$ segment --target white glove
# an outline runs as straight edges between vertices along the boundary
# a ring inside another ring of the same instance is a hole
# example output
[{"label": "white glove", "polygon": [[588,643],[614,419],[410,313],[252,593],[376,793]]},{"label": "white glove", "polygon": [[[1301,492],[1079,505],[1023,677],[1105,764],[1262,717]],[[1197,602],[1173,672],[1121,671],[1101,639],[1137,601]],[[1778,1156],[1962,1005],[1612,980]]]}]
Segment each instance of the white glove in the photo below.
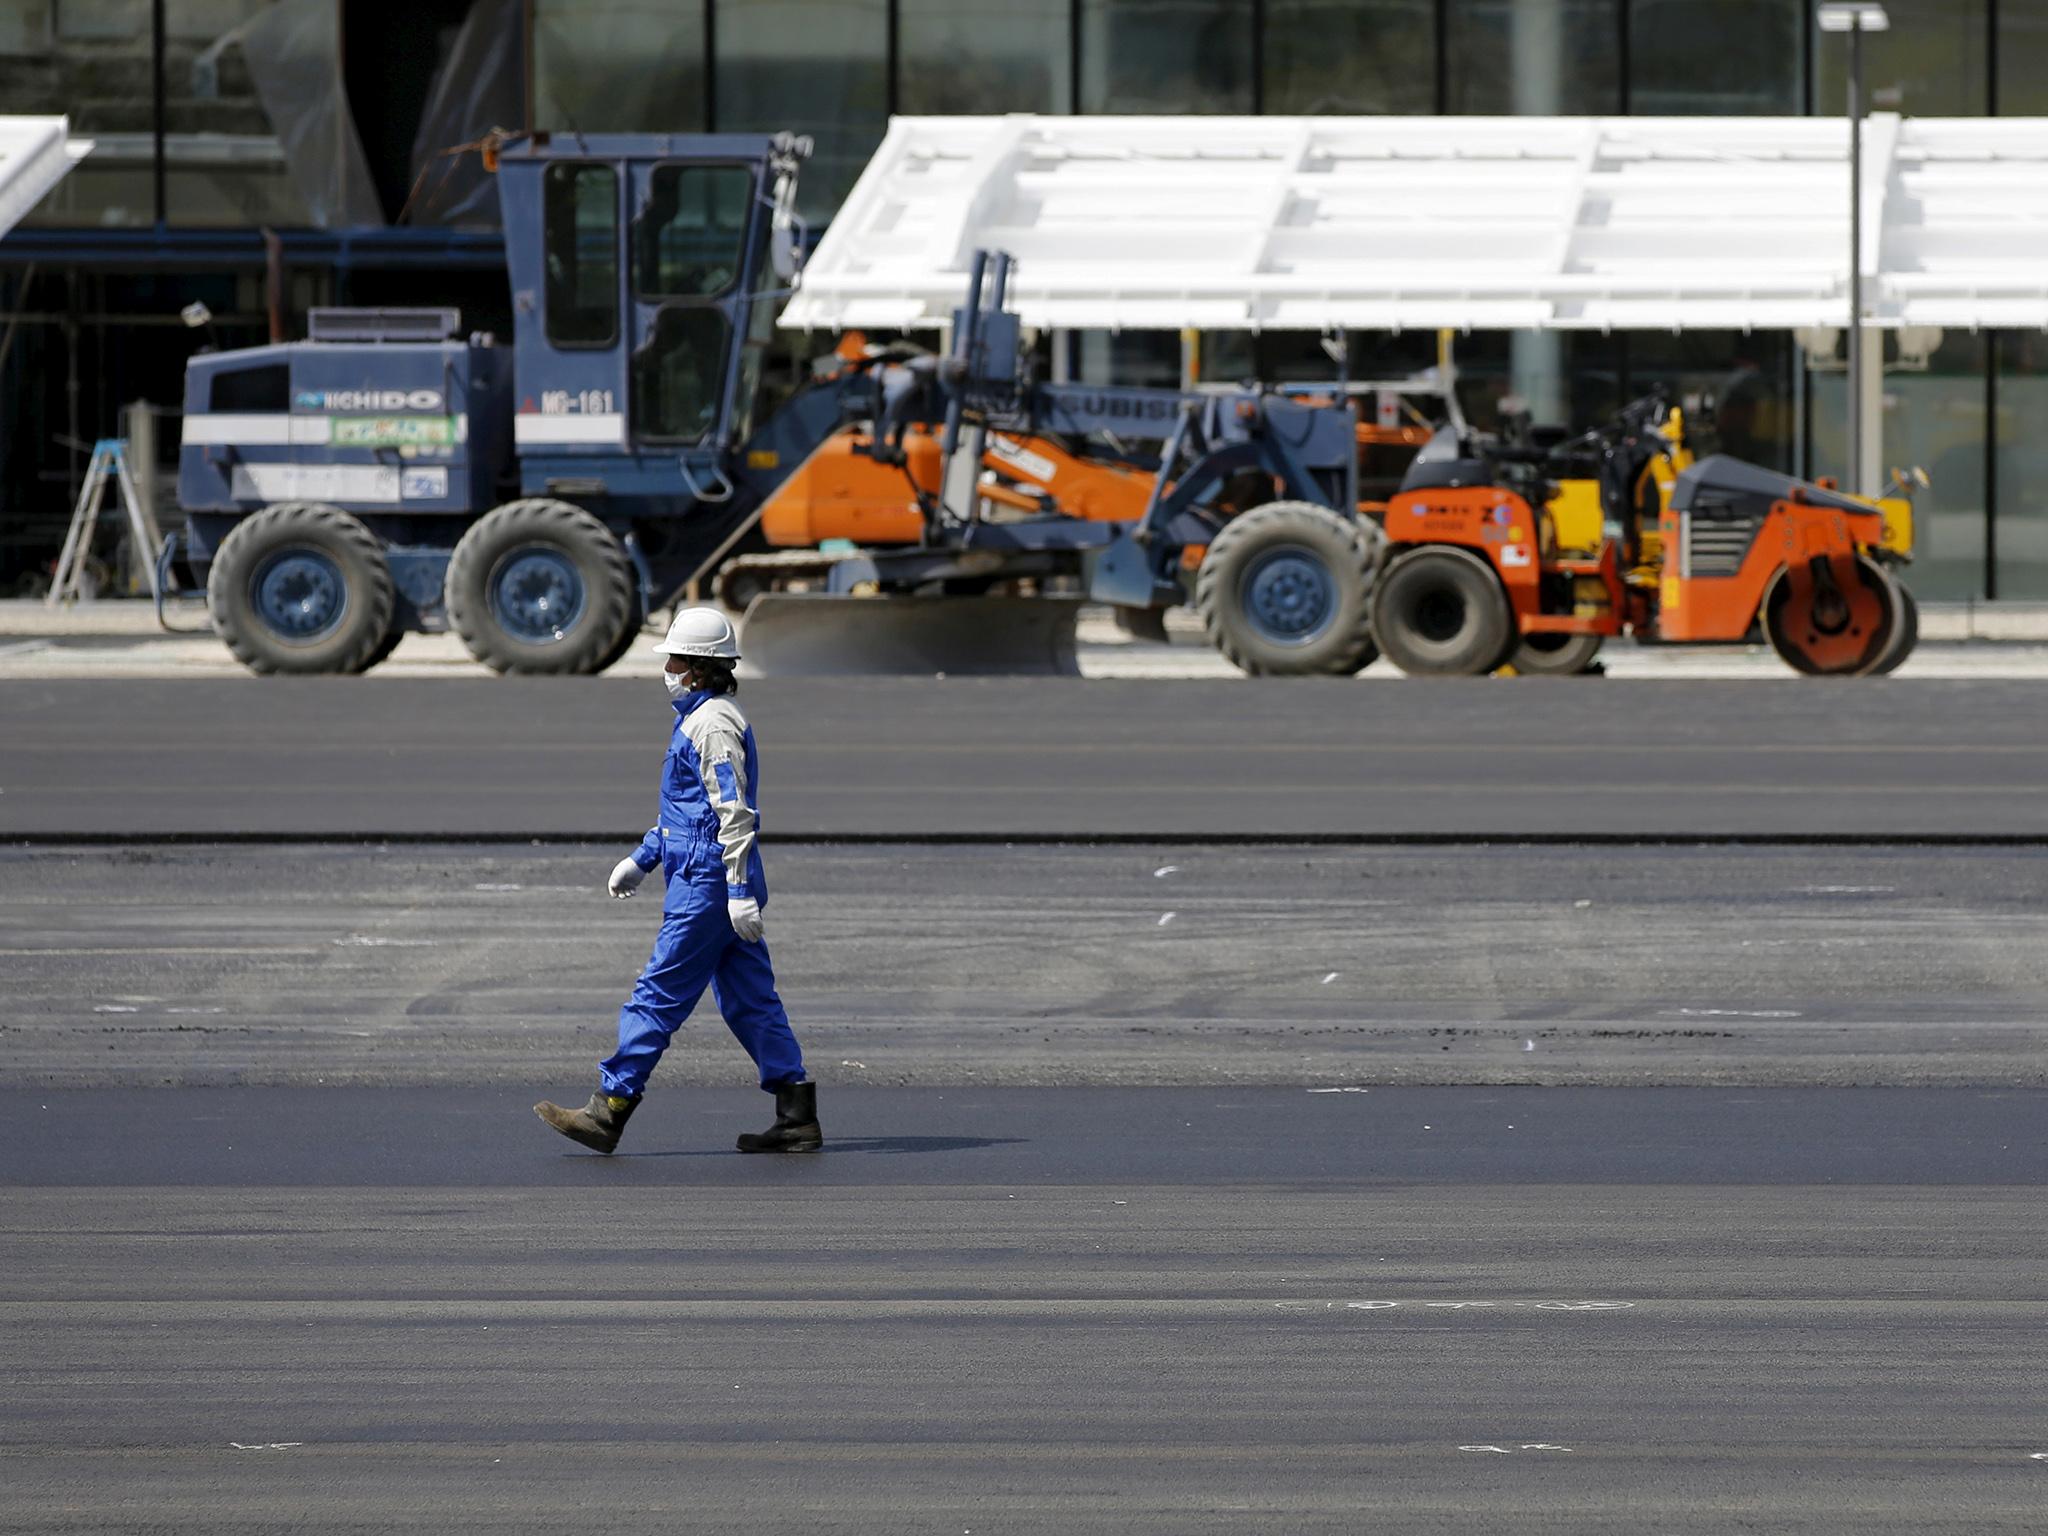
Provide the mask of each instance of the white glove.
[{"label": "white glove", "polygon": [[758,903],[752,898],[728,900],[729,921],[737,937],[746,942],[759,942],[764,933],[763,917]]},{"label": "white glove", "polygon": [[624,899],[632,897],[648,873],[640,867],[632,857],[628,857],[620,861],[611,872],[607,883],[610,894],[616,898]]}]

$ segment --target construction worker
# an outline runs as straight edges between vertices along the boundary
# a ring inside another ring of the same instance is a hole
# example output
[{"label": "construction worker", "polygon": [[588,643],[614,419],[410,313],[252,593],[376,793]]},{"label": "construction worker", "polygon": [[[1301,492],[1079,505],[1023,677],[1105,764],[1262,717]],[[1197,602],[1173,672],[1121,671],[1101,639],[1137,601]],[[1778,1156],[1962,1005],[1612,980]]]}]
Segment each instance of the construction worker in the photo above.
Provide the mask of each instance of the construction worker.
[{"label": "construction worker", "polygon": [[777,991],[762,929],[767,886],[757,845],[758,762],[754,735],[733,699],[739,649],[734,625],[716,608],[696,607],[679,611],[656,652],[667,657],[664,680],[678,717],[663,768],[659,819],[639,846],[610,872],[607,888],[615,898],[629,898],[658,865],[666,880],[662,924],[650,959],[620,1015],[618,1051],[601,1065],[599,1086],[587,1105],[573,1110],[544,1101],[534,1107],[544,1122],[571,1139],[608,1155],[615,1149],[656,1063],[709,984],[729,1027],[758,1066],[760,1085],[775,1096],[775,1122],[766,1132],[739,1136],[740,1152],[811,1152],[822,1146],[815,1091]]}]

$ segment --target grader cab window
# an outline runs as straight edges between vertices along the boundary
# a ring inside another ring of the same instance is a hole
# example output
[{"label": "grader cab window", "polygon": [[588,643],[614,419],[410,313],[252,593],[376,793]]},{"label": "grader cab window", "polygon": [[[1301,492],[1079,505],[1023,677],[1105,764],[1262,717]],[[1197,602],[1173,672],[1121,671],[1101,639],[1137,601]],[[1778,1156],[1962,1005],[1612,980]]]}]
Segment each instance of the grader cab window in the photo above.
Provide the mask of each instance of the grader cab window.
[{"label": "grader cab window", "polygon": [[714,305],[664,305],[656,316],[651,336],[633,357],[633,414],[635,435],[644,440],[671,442],[700,442],[716,424],[727,357],[728,324],[724,313]]},{"label": "grader cab window", "polygon": [[648,182],[648,201],[634,219],[635,292],[648,299],[714,299],[730,290],[741,273],[747,225],[753,202],[754,171],[744,166],[661,165],[653,169]]},{"label": "grader cab window", "polygon": [[611,346],[618,336],[618,175],[611,166],[563,162],[549,165],[543,175],[546,278],[546,331],[550,342],[563,348]]}]

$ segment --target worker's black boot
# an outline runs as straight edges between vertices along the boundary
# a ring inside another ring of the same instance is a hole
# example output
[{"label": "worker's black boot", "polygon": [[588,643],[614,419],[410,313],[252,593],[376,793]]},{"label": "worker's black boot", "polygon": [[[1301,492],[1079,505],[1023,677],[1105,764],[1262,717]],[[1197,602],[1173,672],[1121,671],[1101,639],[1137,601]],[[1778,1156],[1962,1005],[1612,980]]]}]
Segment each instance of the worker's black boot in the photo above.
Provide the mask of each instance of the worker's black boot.
[{"label": "worker's black boot", "polygon": [[601,1153],[610,1154],[615,1150],[628,1120],[640,1101],[640,1096],[609,1095],[601,1089],[594,1093],[586,1106],[572,1110],[546,1101],[534,1105],[535,1113],[551,1127],[572,1140]]},{"label": "worker's black boot", "polygon": [[744,1153],[811,1152],[821,1149],[823,1139],[816,1108],[816,1084],[807,1081],[775,1088],[776,1120],[766,1132],[743,1134],[737,1139],[737,1150]]}]

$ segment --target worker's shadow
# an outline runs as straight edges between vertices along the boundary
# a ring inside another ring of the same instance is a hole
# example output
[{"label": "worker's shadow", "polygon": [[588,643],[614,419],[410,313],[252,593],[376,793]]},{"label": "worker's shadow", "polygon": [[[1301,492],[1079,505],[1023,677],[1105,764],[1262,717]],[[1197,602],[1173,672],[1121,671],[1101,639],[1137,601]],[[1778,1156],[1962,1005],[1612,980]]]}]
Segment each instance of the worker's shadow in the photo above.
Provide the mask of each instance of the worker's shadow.
[{"label": "worker's shadow", "polygon": [[[968,1151],[1026,1142],[1029,1138],[926,1135],[829,1137],[818,1154],[801,1154],[806,1156],[854,1153],[909,1155]],[[691,1148],[683,1149],[613,1154],[613,1160],[734,1155],[730,1148]]]}]

